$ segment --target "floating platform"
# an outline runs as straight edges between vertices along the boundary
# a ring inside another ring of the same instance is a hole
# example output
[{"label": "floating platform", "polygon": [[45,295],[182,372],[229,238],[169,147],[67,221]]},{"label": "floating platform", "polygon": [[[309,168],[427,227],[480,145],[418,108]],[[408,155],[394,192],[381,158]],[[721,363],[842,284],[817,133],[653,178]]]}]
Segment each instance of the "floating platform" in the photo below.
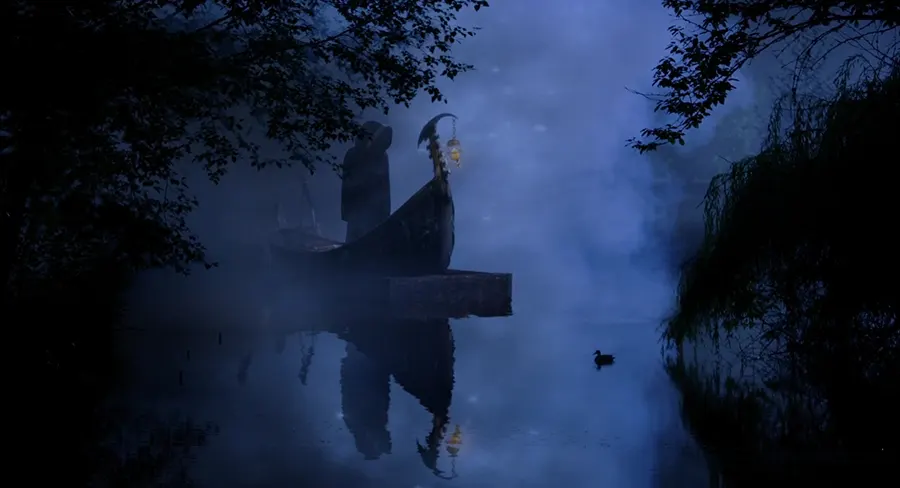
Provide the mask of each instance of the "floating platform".
[{"label": "floating platform", "polygon": [[320,319],[330,322],[335,320],[339,322],[380,318],[391,318],[405,320],[423,320],[473,317],[500,317],[512,315],[512,274],[454,270],[448,270],[442,273],[416,276],[368,277],[344,278],[328,283],[321,282],[316,295],[311,301],[309,294],[301,291],[297,294],[290,292],[267,305],[281,310],[281,319],[290,323],[303,316],[313,321]]},{"label": "floating platform", "polygon": [[512,273],[496,273],[456,270],[448,270],[444,273],[412,277],[385,277],[382,286],[377,287],[381,292],[380,302],[389,316],[413,319],[444,318],[462,318],[470,316],[489,317],[508,316],[512,314]]}]

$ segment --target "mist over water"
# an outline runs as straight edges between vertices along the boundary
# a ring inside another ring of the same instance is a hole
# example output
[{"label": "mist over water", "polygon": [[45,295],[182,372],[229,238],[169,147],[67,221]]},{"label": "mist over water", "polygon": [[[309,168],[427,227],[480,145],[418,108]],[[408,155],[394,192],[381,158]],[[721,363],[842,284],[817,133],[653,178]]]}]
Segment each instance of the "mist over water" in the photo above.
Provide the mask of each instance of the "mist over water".
[{"label": "mist over water", "polygon": [[[449,428],[460,425],[464,438],[453,481],[438,480],[422,463],[415,447],[431,430],[431,415],[393,380],[389,416],[392,451],[377,460],[364,460],[342,418],[340,367],[348,347],[333,334],[279,336],[266,330],[257,300],[278,291],[255,285],[265,234],[276,229],[275,206],[281,201],[290,219],[292,201],[299,202],[300,168],[259,172],[238,168],[215,187],[198,181],[193,187],[202,203],[192,222],[220,267],[184,278],[162,273],[147,274],[131,294],[130,331],[122,337],[131,366],[129,386],[116,400],[138,411],[175,412],[219,424],[222,432],[200,451],[192,472],[199,486],[467,486],[614,486],[618,487],[701,486],[685,480],[704,469],[689,442],[677,418],[677,395],[662,371],[658,325],[674,297],[674,282],[653,249],[653,228],[659,193],[654,191],[650,160],[625,147],[625,140],[652,122],[650,105],[624,88],[645,89],[665,45],[669,17],[657,3],[567,1],[554,8],[545,2],[504,0],[460,20],[483,27],[478,36],[458,46],[456,57],[476,65],[476,70],[442,86],[450,104],[419,103],[373,119],[394,126],[394,139],[390,151],[393,209],[397,208],[431,177],[430,161],[415,145],[421,125],[438,112],[452,112],[459,117],[455,130],[463,145],[462,167],[451,174],[456,210],[456,244],[451,268],[514,273],[513,317],[451,320],[455,349],[455,378]],[[339,180],[325,167],[309,180],[324,235],[343,240],[343,224],[339,219]],[[590,356],[596,348],[617,355],[616,365],[597,372]],[[316,348],[305,385],[297,378],[303,351],[314,339]],[[294,290],[297,323],[304,321],[304,290]],[[238,380],[242,360],[254,351],[243,383]],[[447,119],[438,128],[443,141],[451,136]],[[437,461],[443,471],[451,470],[446,456]]]}]

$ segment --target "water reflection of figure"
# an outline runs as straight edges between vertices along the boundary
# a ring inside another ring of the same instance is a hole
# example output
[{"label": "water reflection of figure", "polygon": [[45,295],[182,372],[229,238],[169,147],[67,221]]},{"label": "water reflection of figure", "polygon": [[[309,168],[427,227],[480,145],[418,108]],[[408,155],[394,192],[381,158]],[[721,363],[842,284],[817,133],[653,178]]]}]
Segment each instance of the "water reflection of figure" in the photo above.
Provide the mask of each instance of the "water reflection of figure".
[{"label": "water reflection of figure", "polygon": [[[315,346],[307,340],[322,332],[333,333],[345,342],[345,356],[341,361],[340,376],[342,416],[359,452],[367,459],[374,460],[391,453],[393,442],[388,426],[391,376],[406,393],[413,396],[433,416],[425,437],[416,439],[417,450],[424,465],[436,476],[446,479],[455,477],[455,459],[462,445],[462,433],[458,427],[448,435],[454,379],[455,346],[449,319],[437,317],[416,319],[391,316],[387,310],[371,304],[364,306],[364,300],[351,307],[331,309],[315,316],[304,316],[300,324],[293,307],[276,307],[271,327],[261,327],[275,333],[276,351],[284,347],[284,334],[301,333],[301,382],[305,383],[307,373],[311,364]],[[445,465],[450,474],[442,470]]]},{"label": "water reflection of figure", "polygon": [[347,355],[342,362],[341,375],[342,397],[345,419],[361,453],[371,459],[375,453],[390,453],[390,439],[387,430],[387,414],[389,406],[389,387],[391,374],[404,391],[415,397],[424,408],[433,415],[432,426],[424,444],[416,443],[423,463],[436,475],[448,479],[438,467],[439,453],[449,420],[449,413],[454,382],[454,344],[449,319],[431,319],[426,320],[394,320],[375,323],[369,321],[351,325],[339,334],[348,342]]},{"label": "water reflection of figure", "polygon": [[372,359],[361,351],[352,343],[347,342],[346,347],[346,354],[341,363],[340,375],[341,391],[341,404],[343,419],[347,428],[353,436],[357,450],[367,460],[376,460],[383,454],[391,454],[391,438],[387,427],[390,402],[390,371],[386,365]]},{"label": "water reflection of figure", "polygon": [[358,138],[354,147],[347,151],[342,166],[343,174],[341,202],[341,210],[342,218],[347,224],[346,242],[351,242],[361,237],[382,223],[390,216],[391,209],[389,160],[386,152],[392,141],[392,128],[370,120],[363,125],[363,129],[367,135]]}]

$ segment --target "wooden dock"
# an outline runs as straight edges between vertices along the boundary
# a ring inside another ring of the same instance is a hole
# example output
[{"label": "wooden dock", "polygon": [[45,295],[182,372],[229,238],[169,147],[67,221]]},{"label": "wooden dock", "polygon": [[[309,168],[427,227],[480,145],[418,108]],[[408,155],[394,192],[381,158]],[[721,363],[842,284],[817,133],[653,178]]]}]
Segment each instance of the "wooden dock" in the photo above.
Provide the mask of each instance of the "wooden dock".
[{"label": "wooden dock", "polygon": [[508,316],[512,314],[512,273],[494,273],[458,270],[449,270],[444,274],[429,275],[414,277],[385,277],[383,302],[388,314],[400,318],[462,318],[470,316],[493,317]]},{"label": "wooden dock", "polygon": [[269,311],[264,315],[272,317],[265,322],[276,328],[311,330],[342,330],[346,325],[360,322],[373,323],[396,320],[427,323],[436,319],[457,319],[469,317],[503,317],[512,315],[512,274],[453,270],[441,274],[414,276],[375,277],[343,279],[318,288],[318,293],[311,301],[308,293],[288,293],[264,306]]},{"label": "wooden dock", "polygon": [[[433,275],[355,278],[344,278],[318,288],[318,297],[313,300],[314,306],[306,312],[312,316],[321,315],[330,319],[355,320],[380,317],[385,318],[430,320],[438,318],[499,317],[512,315],[512,274],[454,270],[449,270],[445,273]],[[293,296],[289,295],[281,297],[282,304],[291,304],[289,316],[298,313],[295,305],[305,301],[309,304],[309,296],[305,294]]]}]

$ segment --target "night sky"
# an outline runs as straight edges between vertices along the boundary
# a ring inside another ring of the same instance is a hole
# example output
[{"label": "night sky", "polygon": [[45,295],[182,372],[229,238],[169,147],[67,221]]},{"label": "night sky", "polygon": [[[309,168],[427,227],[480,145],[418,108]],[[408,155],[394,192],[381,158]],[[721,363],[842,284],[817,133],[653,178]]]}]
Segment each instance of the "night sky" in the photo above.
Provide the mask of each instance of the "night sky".
[{"label": "night sky", "polygon": [[[680,424],[677,395],[662,370],[658,327],[674,296],[674,280],[652,242],[655,208],[666,196],[652,190],[651,160],[626,147],[626,140],[653,122],[650,102],[625,89],[649,90],[651,70],[666,48],[670,18],[657,1],[630,2],[499,0],[479,13],[465,13],[459,21],[483,27],[479,34],[454,50],[458,58],[476,65],[477,70],[441,85],[450,101],[446,106],[422,102],[373,119],[395,127],[390,155],[394,209],[430,177],[430,162],[415,146],[420,126],[437,112],[458,114],[457,135],[464,147],[463,166],[451,175],[456,205],[456,244],[452,268],[514,273],[514,317],[452,320],[456,348],[451,428],[459,423],[464,441],[456,466],[459,477],[451,482],[438,479],[420,463],[415,447],[431,427],[430,415],[396,384],[392,384],[389,420],[393,453],[375,461],[364,461],[342,419],[339,372],[346,344],[335,336],[319,335],[306,386],[297,379],[302,336],[288,336],[283,353],[276,353],[276,338],[231,330],[254,322],[258,312],[241,299],[250,280],[228,265],[251,251],[254,239],[273,224],[272,201],[292,192],[300,170],[258,174],[238,170],[215,189],[196,183],[202,206],[193,221],[222,268],[183,279],[160,273],[146,277],[134,292],[131,321],[146,330],[129,338],[133,382],[123,401],[136,412],[188,415],[198,421],[218,422],[222,431],[200,450],[191,472],[200,486],[431,487],[603,487],[698,486],[706,480],[703,463]],[[338,238],[344,232],[336,218],[338,180],[325,170],[311,179],[326,234]],[[591,353],[598,348],[617,355],[616,365],[596,371]],[[255,352],[245,385],[235,378],[242,355],[252,348]],[[190,331],[175,333],[159,324],[189,324]],[[452,129],[446,119],[438,129],[446,141]],[[222,347],[216,343],[216,329],[224,330]],[[184,385],[178,385],[177,370],[183,371]],[[449,459],[438,461],[448,471]]]}]

